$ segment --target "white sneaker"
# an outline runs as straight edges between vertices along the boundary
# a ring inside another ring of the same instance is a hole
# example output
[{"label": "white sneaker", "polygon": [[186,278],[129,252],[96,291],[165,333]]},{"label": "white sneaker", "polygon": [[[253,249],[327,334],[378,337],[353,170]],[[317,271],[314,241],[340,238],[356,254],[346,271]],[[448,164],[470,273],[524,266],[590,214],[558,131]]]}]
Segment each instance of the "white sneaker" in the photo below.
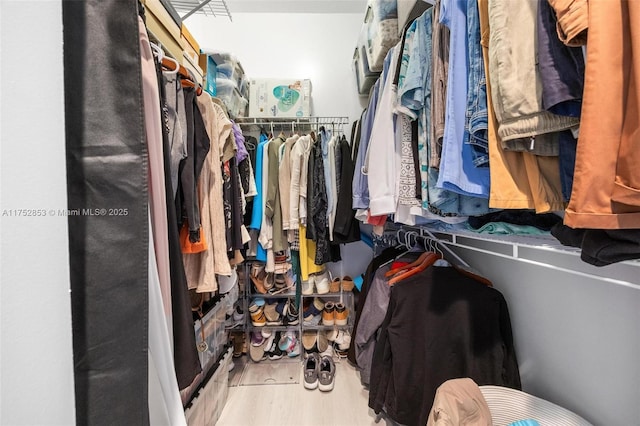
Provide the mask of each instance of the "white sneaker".
[{"label": "white sneaker", "polygon": [[329,293],[331,279],[328,271],[326,270],[323,272],[315,276],[315,282],[316,290],[318,294],[325,294]]},{"label": "white sneaker", "polygon": [[313,294],[314,290],[314,276],[310,275],[307,281],[302,281],[301,284],[301,293],[304,295],[309,295]]}]

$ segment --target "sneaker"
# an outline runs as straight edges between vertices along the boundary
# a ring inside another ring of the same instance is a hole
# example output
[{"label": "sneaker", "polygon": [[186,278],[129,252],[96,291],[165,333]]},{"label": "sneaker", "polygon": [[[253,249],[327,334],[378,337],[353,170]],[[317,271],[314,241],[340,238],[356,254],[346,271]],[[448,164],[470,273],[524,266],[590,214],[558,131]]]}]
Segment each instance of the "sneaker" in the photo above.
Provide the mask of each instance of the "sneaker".
[{"label": "sneaker", "polygon": [[305,360],[304,367],[304,388],[311,390],[318,388],[318,377],[320,369],[320,358],[318,354],[313,353]]},{"label": "sneaker", "polygon": [[305,308],[303,312],[304,322],[308,324],[318,325],[321,318],[321,314],[324,308],[324,302],[318,298],[314,298],[312,303],[311,303]]},{"label": "sneaker", "polygon": [[302,281],[301,285],[302,283],[301,291],[303,295],[309,295],[313,294],[314,290],[315,281],[314,280],[315,277],[313,275],[309,275],[308,280],[306,281]]},{"label": "sneaker", "polygon": [[267,336],[263,333],[254,331],[252,334],[252,343],[256,333],[259,333],[264,339],[260,345],[256,346],[252,344],[249,347],[249,353],[251,360],[255,362],[259,362],[266,359],[265,350],[265,346],[268,340],[272,336]]},{"label": "sneaker", "polygon": [[296,306],[294,301],[288,298],[288,303],[286,309],[286,314],[284,317],[284,325],[299,325],[299,312]]},{"label": "sneaker", "polygon": [[277,308],[277,303],[272,303],[270,304],[266,304],[263,309],[264,311],[264,315],[266,318],[266,325],[282,325],[282,316],[278,313]]},{"label": "sneaker", "polygon": [[286,333],[282,334],[280,339],[278,343],[280,350],[287,352],[289,352],[293,346],[297,344],[297,339],[295,335],[295,332],[291,331],[287,331]]},{"label": "sneaker", "polygon": [[320,362],[320,366],[318,374],[318,386],[320,390],[325,392],[330,391],[334,388],[335,370],[336,372],[335,364],[332,358],[328,356],[322,356]]},{"label": "sneaker", "polygon": [[348,311],[343,303],[339,302],[335,304],[335,324],[338,325],[342,326],[347,325]]},{"label": "sneaker", "polygon": [[329,272],[325,270],[324,272],[315,276],[315,282],[316,290],[318,294],[325,294],[329,293],[330,289],[330,277]]},{"label": "sneaker", "polygon": [[265,318],[263,307],[258,305],[254,301],[249,308],[250,315],[251,317],[252,325],[258,327],[266,325],[266,316]]},{"label": "sneaker", "polygon": [[325,303],[324,308],[322,312],[322,321],[323,325],[333,325],[334,323],[335,312],[335,307],[334,303],[329,301],[329,302]]},{"label": "sneaker", "polygon": [[351,336],[348,330],[338,330],[336,336],[333,341],[340,351],[345,351],[349,349],[351,341]]},{"label": "sneaker", "polygon": [[268,346],[266,346],[265,353],[268,359],[273,360],[277,360],[283,357],[284,353],[279,347],[279,342],[281,338],[281,334],[279,331],[275,333],[274,338],[269,342],[272,343]]},{"label": "sneaker", "polygon": [[237,305],[234,310],[233,313],[226,318],[225,325],[228,328],[232,328],[237,327],[244,324],[244,316],[245,318],[244,312],[241,306]]},{"label": "sneaker", "polygon": [[317,352],[313,349],[315,349],[317,337],[317,332],[313,330],[305,330],[302,334],[301,341],[302,339],[302,344],[304,348],[306,353]]}]

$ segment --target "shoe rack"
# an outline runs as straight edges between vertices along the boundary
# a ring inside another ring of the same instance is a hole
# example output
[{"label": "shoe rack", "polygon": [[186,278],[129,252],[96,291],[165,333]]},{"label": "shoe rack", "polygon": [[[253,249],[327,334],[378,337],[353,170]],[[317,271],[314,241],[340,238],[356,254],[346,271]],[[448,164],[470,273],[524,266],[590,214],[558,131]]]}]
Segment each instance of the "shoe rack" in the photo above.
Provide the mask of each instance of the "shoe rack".
[{"label": "shoe rack", "polygon": [[[300,313],[301,317],[302,331],[309,330],[352,330],[354,322],[354,305],[353,282],[350,277],[345,277],[344,284],[341,277],[337,277],[333,278],[329,276],[330,282],[329,291],[324,291],[313,284],[311,292],[303,291],[305,287],[303,283],[303,288],[301,304],[303,308]],[[321,274],[310,277],[310,281],[317,279],[323,279]],[[323,284],[324,290],[328,289]],[[319,315],[314,313],[320,311]],[[311,288],[308,284],[307,289]]]},{"label": "shoe rack", "polygon": [[[246,259],[244,268],[245,280],[244,304],[246,308],[245,333],[249,358],[254,362],[262,362],[252,355],[252,332],[262,332],[279,335],[284,339],[287,332],[293,332],[295,339],[292,345],[286,345],[282,355],[283,359],[298,359],[302,352],[301,337],[301,320],[299,309],[295,309],[299,304],[297,302],[295,280],[289,280],[291,276],[291,270],[278,271],[274,274],[256,276],[255,268],[263,267],[265,263]],[[264,293],[256,289],[261,285],[254,282],[256,280],[264,283],[269,290]],[[283,275],[287,275],[287,279],[284,283],[268,282],[270,279],[275,281],[277,275],[279,280],[284,280]],[[265,347],[265,358],[270,359],[268,348]],[[291,304],[296,315],[291,315]]]}]

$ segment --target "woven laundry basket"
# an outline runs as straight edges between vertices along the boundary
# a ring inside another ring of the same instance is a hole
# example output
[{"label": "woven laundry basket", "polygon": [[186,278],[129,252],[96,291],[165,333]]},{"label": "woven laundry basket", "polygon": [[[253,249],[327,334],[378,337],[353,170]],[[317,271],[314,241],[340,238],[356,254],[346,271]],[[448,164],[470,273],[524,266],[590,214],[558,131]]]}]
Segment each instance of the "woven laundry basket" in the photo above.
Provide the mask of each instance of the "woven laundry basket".
[{"label": "woven laundry basket", "polygon": [[491,413],[494,426],[506,426],[516,421],[528,419],[536,420],[542,426],[594,426],[581,417],[574,413],[553,403],[521,391],[505,387],[488,385],[479,386],[479,387],[489,407]]}]

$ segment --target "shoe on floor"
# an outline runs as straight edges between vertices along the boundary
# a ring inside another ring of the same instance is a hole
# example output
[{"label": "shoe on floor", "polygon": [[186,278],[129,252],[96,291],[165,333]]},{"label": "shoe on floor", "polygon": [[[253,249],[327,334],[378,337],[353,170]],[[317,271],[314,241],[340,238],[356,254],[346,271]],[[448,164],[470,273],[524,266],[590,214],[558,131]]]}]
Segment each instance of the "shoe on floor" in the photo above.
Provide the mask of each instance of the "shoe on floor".
[{"label": "shoe on floor", "polygon": [[330,356],[322,356],[320,362],[320,366],[318,376],[318,386],[320,390],[325,392],[330,391],[334,388],[335,376],[335,370],[336,372],[335,364],[333,360]]},{"label": "shoe on floor", "polygon": [[316,353],[311,353],[307,358],[304,363],[304,388],[311,390],[318,388],[320,365],[320,356]]}]

